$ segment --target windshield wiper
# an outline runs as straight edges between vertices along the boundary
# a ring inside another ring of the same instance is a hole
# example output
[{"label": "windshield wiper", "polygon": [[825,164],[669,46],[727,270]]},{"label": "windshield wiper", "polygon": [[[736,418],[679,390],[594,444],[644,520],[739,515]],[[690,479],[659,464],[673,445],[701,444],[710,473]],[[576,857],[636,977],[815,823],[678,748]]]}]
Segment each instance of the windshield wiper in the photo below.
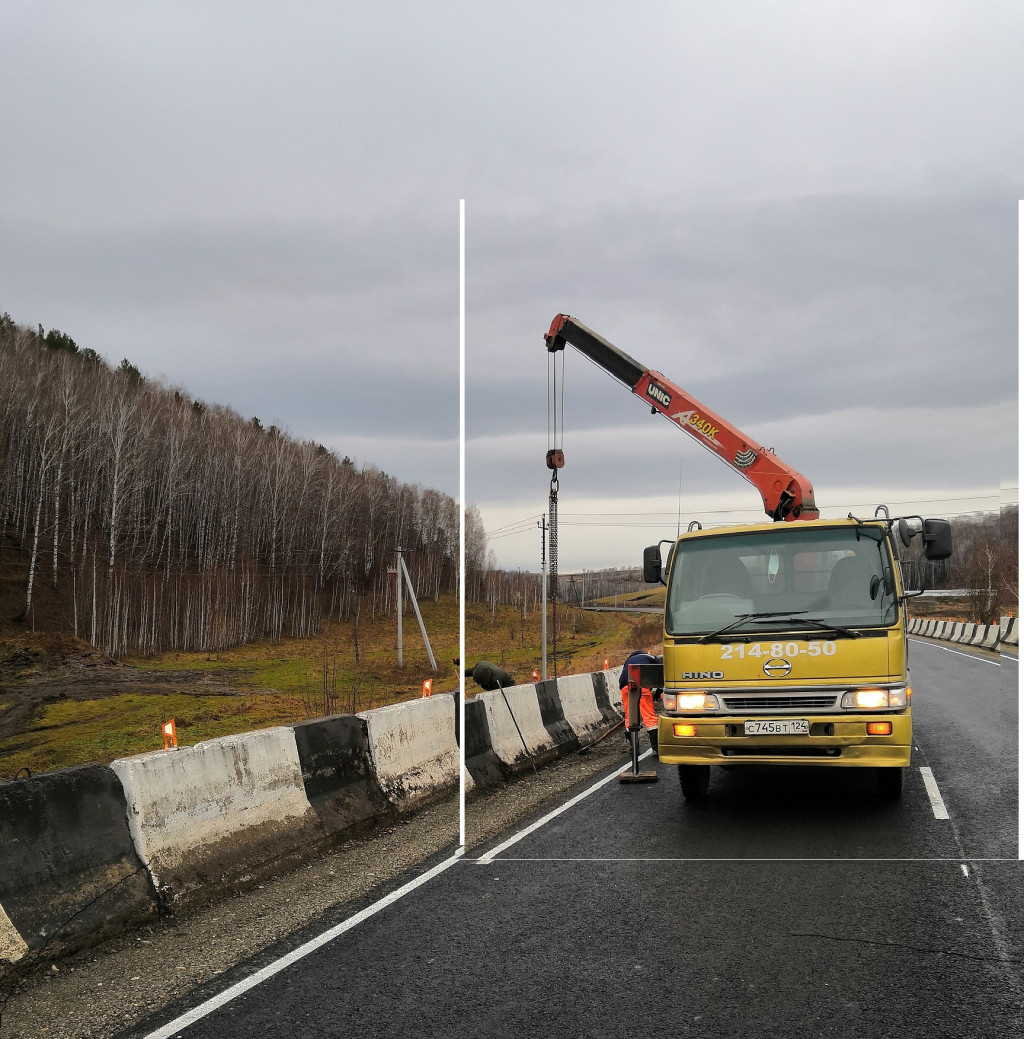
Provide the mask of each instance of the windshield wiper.
[{"label": "windshield wiper", "polygon": [[774,611],[751,613],[735,616],[735,619],[719,629],[708,634],[697,640],[698,645],[727,632],[745,621],[753,619],[770,618],[785,616],[794,616],[799,613],[805,613],[809,611],[794,611],[785,610],[781,611]]},{"label": "windshield wiper", "polygon": [[[854,638],[862,637],[864,633],[847,628],[838,626],[824,622],[818,619],[809,618],[803,617],[799,623],[813,625],[814,627],[844,635],[847,637]],[[776,617],[785,614],[789,616],[795,616],[804,613],[808,611],[794,611],[790,613],[787,611],[781,611]]]}]

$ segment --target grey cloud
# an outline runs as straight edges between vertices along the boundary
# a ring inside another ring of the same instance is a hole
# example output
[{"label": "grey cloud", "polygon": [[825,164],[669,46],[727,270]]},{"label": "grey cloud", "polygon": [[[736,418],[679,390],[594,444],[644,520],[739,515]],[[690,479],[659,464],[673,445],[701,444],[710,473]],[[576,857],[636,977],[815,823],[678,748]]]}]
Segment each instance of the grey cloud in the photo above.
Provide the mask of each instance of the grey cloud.
[{"label": "grey cloud", "polygon": [[106,233],[66,231],[22,222],[0,226],[0,282],[5,288],[0,305],[21,322],[60,328],[117,364],[125,355],[145,373],[184,387],[192,395],[286,427],[298,436],[377,433],[452,438],[458,430],[457,238],[454,223],[446,230],[442,214],[426,213],[397,224],[375,220],[323,222],[235,222],[112,230]]}]

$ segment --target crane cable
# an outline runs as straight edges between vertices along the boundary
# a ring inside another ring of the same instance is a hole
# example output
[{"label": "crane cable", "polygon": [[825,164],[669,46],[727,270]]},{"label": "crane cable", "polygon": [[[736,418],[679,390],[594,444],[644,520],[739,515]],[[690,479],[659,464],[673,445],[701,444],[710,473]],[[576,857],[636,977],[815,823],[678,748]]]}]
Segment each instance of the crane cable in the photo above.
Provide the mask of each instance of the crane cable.
[{"label": "crane cable", "polygon": [[[558,578],[558,493],[559,487],[558,470],[565,464],[562,446],[564,431],[564,363],[565,349],[549,352],[548,375],[548,441],[547,464],[551,472],[548,508],[548,558],[549,586],[552,605],[552,656],[554,677],[557,678],[557,608]],[[561,361],[561,374],[559,370],[559,357]]]}]

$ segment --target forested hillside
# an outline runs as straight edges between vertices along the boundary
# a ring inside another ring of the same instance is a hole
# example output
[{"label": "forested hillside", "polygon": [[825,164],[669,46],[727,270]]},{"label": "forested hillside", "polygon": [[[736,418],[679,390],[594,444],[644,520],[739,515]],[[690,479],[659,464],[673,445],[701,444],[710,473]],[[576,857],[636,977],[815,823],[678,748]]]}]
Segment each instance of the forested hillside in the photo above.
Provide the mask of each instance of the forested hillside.
[{"label": "forested hillside", "polygon": [[[418,595],[434,596],[457,587],[459,503],[438,491],[401,483],[372,467],[360,468],[315,443],[298,441],[275,428],[146,380],[127,360],[113,370],[92,350],[81,349],[64,332],[23,329],[4,314],[0,321],[0,544],[7,562],[7,614],[0,621],[35,625],[34,601],[42,588],[60,592],[60,626],[112,655],[179,649],[219,649],[255,640],[313,633],[325,612],[340,617],[386,609],[394,593],[394,547],[402,546]],[[471,509],[470,528],[480,523]]]}]

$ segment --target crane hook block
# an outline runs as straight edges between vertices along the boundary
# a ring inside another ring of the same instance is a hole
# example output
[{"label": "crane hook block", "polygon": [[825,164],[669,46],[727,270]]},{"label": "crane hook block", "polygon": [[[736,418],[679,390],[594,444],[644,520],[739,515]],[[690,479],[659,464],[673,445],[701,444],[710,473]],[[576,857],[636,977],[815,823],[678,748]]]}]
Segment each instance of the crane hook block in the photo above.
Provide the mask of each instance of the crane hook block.
[{"label": "crane hook block", "polygon": [[557,449],[552,449],[547,452],[546,459],[547,467],[552,470],[556,470],[562,468],[565,462],[563,450]]}]

